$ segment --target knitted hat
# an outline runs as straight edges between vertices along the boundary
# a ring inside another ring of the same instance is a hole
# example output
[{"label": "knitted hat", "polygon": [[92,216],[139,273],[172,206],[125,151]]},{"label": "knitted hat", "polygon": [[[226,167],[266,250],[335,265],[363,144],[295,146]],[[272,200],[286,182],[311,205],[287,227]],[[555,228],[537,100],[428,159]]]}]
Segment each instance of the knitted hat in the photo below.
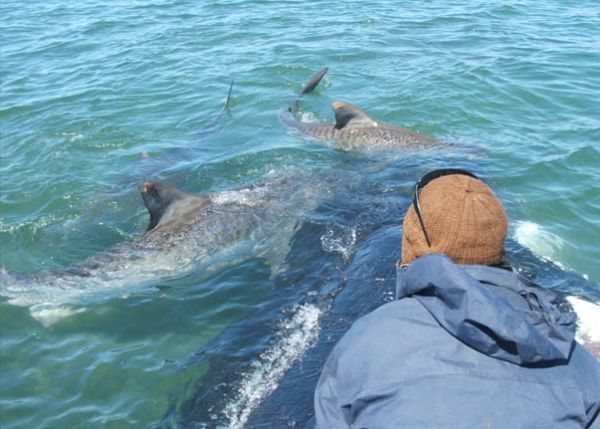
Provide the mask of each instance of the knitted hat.
[{"label": "knitted hat", "polygon": [[493,192],[485,183],[472,177],[461,174],[453,174],[434,179],[421,189],[419,195],[420,212],[431,243],[429,247],[413,204],[408,210],[403,223],[402,250],[402,264],[407,265],[420,256],[430,253],[442,253],[448,255],[455,263],[489,265],[501,262],[503,255],[504,240],[508,229],[508,220],[502,205]]}]

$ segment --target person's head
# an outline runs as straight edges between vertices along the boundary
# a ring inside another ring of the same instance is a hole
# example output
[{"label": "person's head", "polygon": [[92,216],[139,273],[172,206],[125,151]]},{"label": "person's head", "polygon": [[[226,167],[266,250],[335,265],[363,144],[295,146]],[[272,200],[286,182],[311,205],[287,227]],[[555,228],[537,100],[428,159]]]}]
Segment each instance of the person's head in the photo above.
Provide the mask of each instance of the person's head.
[{"label": "person's head", "polygon": [[430,171],[416,183],[413,193],[413,203],[409,208],[403,221],[402,254],[401,264],[405,267],[418,257],[431,253],[444,253],[456,263],[465,264],[494,265],[502,262],[504,251],[504,242],[508,227],[508,220],[502,205],[492,190],[472,173],[464,170],[452,169]]}]

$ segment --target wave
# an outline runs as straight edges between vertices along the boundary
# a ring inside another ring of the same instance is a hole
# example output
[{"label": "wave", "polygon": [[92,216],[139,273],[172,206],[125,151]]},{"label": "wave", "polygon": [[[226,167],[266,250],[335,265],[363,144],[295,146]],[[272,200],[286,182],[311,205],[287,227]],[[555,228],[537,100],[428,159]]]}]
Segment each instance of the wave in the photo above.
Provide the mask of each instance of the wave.
[{"label": "wave", "polygon": [[281,322],[274,344],[265,351],[253,363],[250,370],[243,376],[235,398],[225,406],[223,413],[228,421],[228,429],[242,429],[255,408],[270,394],[278,387],[280,381],[296,360],[301,358],[308,349],[317,341],[320,330],[319,320],[323,310],[312,304],[297,305],[291,318]]},{"label": "wave", "polygon": [[[528,221],[518,221],[515,229],[514,237],[517,242],[528,249],[541,259],[551,262],[564,271],[574,271],[558,259],[559,251],[564,247],[564,241],[557,235],[545,230],[538,224]],[[578,323],[576,336],[577,340],[597,358],[600,359],[600,305],[577,296],[571,295],[567,299],[575,311],[578,317]],[[588,275],[582,274],[583,279],[589,280]]]}]

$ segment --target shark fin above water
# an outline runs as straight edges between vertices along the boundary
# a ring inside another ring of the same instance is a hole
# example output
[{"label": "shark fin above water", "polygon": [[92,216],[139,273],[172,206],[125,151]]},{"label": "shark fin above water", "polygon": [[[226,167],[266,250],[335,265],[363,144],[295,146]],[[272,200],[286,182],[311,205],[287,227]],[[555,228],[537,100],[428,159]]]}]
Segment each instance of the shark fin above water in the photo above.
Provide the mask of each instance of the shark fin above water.
[{"label": "shark fin above water", "polygon": [[229,89],[227,97],[222,110],[229,109],[230,99],[231,99],[232,91],[235,80],[236,79],[232,79]]},{"label": "shark fin above water", "polygon": [[312,77],[306,85],[303,88],[296,98],[293,101],[288,108],[288,112],[292,113],[292,114],[297,112],[299,105],[299,100],[305,95],[313,91],[318,85],[328,71],[328,67],[325,67]]},{"label": "shark fin above water", "polygon": [[377,122],[370,117],[364,112],[351,104],[337,101],[332,103],[335,114],[336,123],[334,128],[340,130],[347,126],[355,128],[366,128],[378,126]]},{"label": "shark fin above water", "polygon": [[334,109],[336,119],[334,124],[322,122],[304,122],[298,117],[299,101],[304,95],[314,90],[329,70],[324,68],[312,77],[299,94],[288,107],[280,112],[280,117],[283,122],[305,134],[323,140],[333,142],[337,148],[347,150],[359,150],[364,151],[401,149],[411,151],[418,151],[430,149],[442,145],[439,141],[429,136],[407,129],[398,127],[373,120],[370,116],[352,104],[338,101],[332,104]]},{"label": "shark fin above water", "polygon": [[206,206],[209,202],[210,198],[185,192],[171,185],[161,182],[145,182],[141,190],[142,198],[150,216],[147,232],[153,230],[157,227],[180,219],[182,215]]}]

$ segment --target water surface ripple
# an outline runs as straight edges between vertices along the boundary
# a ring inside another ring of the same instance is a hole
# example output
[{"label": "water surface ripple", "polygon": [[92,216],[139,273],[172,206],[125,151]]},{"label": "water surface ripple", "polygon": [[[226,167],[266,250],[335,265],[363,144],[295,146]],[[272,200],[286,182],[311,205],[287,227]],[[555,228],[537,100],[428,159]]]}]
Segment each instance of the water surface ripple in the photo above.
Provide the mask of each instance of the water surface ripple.
[{"label": "water surface ripple", "polygon": [[[27,273],[67,266],[120,242],[132,240],[145,230],[147,219],[137,188],[146,179],[164,179],[191,192],[215,192],[249,186],[274,175],[315,177],[326,185],[318,207],[300,212],[292,238],[253,258],[226,257],[212,269],[161,282],[106,300],[52,314],[48,328],[32,317],[27,308],[0,302],[0,420],[5,428],[274,427],[299,427],[310,421],[310,391],[328,348],[354,318],[389,298],[394,272],[389,266],[398,253],[400,219],[409,203],[410,186],[419,175],[432,168],[450,165],[471,168],[488,180],[505,203],[511,222],[509,251],[524,272],[558,289],[600,302],[600,103],[600,15],[596,1],[420,2],[352,1],[332,3],[264,0],[210,2],[147,0],[100,2],[28,1],[5,0],[0,3],[0,263],[10,273]],[[345,153],[286,129],[277,114],[311,75],[326,65],[330,70],[322,85],[302,102],[303,115],[332,122],[331,101],[351,101],[381,120],[420,131],[463,148],[475,148],[471,157],[459,150],[418,155],[386,154],[364,156]],[[232,78],[236,78],[230,110],[215,127],[206,127],[221,107]],[[345,296],[372,300],[355,308]],[[355,291],[362,282],[373,288],[364,297]]]}]

